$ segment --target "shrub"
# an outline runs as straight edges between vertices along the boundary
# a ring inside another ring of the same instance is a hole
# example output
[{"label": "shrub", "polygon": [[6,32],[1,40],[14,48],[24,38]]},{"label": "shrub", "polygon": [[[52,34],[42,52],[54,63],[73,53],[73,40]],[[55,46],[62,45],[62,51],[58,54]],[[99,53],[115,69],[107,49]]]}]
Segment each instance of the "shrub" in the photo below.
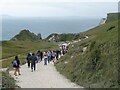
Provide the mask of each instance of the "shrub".
[{"label": "shrub", "polygon": [[90,47],[90,51],[93,49],[96,43],[94,40],[92,43],[91,41]]},{"label": "shrub", "polygon": [[2,90],[10,88],[14,89],[16,86],[15,82],[17,82],[13,79],[15,78],[13,78],[6,72],[1,72],[2,74],[2,79],[1,77],[2,81]]}]

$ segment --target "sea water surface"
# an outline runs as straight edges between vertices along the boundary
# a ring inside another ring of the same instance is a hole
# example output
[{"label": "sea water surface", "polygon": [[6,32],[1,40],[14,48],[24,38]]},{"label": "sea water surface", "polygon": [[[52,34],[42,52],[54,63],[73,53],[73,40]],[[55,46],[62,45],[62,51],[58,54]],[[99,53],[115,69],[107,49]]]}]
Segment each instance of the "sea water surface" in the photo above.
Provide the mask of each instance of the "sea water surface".
[{"label": "sea water surface", "polygon": [[2,40],[8,40],[10,39],[20,32],[21,30],[26,29],[30,30],[30,31],[35,33],[36,34],[41,33],[42,37],[42,38],[46,38],[49,35],[53,33],[77,33],[85,31],[91,29],[89,28],[97,27],[95,26],[99,25],[100,19],[92,18],[3,18],[2,21]]}]

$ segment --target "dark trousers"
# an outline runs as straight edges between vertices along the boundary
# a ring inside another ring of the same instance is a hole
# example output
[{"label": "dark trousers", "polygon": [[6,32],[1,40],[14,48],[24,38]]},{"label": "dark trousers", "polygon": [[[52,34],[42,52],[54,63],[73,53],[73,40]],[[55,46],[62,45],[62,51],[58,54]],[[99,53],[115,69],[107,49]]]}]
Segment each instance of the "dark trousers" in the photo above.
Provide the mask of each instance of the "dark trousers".
[{"label": "dark trousers", "polygon": [[36,68],[36,63],[31,63],[31,68],[33,71],[33,67],[35,72]]},{"label": "dark trousers", "polygon": [[30,60],[27,60],[28,66],[29,69],[30,67]]},{"label": "dark trousers", "polygon": [[41,59],[42,62],[42,58],[43,58],[42,56],[40,57]]},{"label": "dark trousers", "polygon": [[58,60],[58,55],[56,55],[56,59]]}]

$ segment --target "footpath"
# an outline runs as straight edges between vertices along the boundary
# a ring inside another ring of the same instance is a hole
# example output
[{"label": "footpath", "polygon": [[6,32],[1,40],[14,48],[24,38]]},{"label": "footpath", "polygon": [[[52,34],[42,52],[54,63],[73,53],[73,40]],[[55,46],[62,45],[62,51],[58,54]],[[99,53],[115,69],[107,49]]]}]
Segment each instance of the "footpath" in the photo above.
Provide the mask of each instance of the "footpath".
[{"label": "footpath", "polygon": [[[53,62],[52,62],[47,65],[43,65],[43,61],[39,63],[37,63],[37,70],[33,72],[31,72],[31,69],[27,67],[27,64],[21,66],[21,75],[16,77],[16,76],[13,75],[14,71],[11,71],[9,72],[12,77],[14,77],[14,79],[18,82],[16,83],[19,87],[24,88],[82,88],[82,90],[83,90],[83,87],[80,86],[72,82],[58,72],[55,67]],[[83,52],[85,52],[87,48],[88,47],[84,47],[83,50]],[[87,35],[85,39],[88,38]],[[71,44],[75,43],[77,42],[74,42]],[[77,41],[78,42],[81,40]]]},{"label": "footpath", "polygon": [[57,71],[53,63],[54,62],[52,62],[47,65],[43,65],[43,61],[37,64],[37,70],[33,72],[31,72],[31,69],[27,67],[27,64],[26,64],[22,66],[21,67],[21,75],[17,76],[14,76],[13,73],[15,71],[10,71],[10,75],[15,78],[16,82],[17,80],[17,85],[21,87],[22,88],[82,88],[82,87],[75,84],[76,83],[69,82],[71,81],[67,79]]}]

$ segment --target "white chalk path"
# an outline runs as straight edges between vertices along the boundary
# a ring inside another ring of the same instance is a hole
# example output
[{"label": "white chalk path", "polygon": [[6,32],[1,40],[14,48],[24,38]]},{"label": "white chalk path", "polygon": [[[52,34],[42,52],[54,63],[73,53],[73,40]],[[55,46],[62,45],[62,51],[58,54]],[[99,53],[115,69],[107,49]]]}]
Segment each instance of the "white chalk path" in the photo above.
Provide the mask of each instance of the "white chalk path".
[{"label": "white chalk path", "polygon": [[16,77],[13,75],[13,71],[10,72],[11,75],[14,76],[14,77],[17,81],[17,85],[21,87],[22,88],[82,88],[82,87],[75,84],[71,82],[58,72],[57,71],[53,63],[52,62],[46,66],[42,64],[44,63],[42,62],[41,62],[37,64],[37,70],[35,72],[31,72],[31,71],[32,70],[27,68],[27,64],[26,64],[22,66],[21,67],[21,75]]}]

